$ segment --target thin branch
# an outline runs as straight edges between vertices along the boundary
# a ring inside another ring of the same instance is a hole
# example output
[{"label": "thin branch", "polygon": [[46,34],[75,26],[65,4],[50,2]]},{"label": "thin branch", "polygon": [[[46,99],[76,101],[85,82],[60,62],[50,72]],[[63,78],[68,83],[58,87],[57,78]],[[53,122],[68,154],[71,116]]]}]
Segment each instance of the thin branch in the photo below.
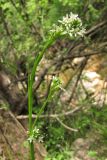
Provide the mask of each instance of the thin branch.
[{"label": "thin branch", "polygon": [[[67,112],[66,112],[59,114],[43,115],[42,115],[38,118],[54,118],[52,119],[56,118],[55,119],[58,117],[64,117],[62,116],[66,117],[64,116],[70,116],[74,114],[74,113],[79,111],[83,108],[81,107],[76,107],[76,108]],[[18,120],[24,119],[28,119],[28,115],[20,115],[16,117]],[[37,116],[33,114],[32,117],[34,120]]]},{"label": "thin branch", "polygon": [[86,57],[82,64],[81,63],[79,74],[78,73],[77,78],[72,90],[72,92],[68,100],[69,104],[70,103],[74,95],[76,89],[81,76],[84,69],[86,65],[89,58],[89,57],[90,56]]},{"label": "thin branch", "polygon": [[77,132],[78,132],[78,130],[70,127],[66,125],[57,117],[56,116],[57,121],[66,129],[70,131]]},{"label": "thin branch", "polygon": [[[97,29],[101,28],[105,25],[107,24],[107,21],[102,21],[104,22],[99,23],[95,26],[88,30],[86,33],[87,37],[89,35],[93,35],[91,34],[95,31],[97,31]],[[99,30],[98,29],[98,31],[99,31]]]}]

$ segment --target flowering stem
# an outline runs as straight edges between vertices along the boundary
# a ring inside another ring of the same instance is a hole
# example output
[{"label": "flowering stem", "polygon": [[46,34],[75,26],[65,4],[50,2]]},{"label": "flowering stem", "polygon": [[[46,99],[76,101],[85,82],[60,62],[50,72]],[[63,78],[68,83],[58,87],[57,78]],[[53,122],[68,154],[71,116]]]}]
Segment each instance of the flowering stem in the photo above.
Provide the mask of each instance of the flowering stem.
[{"label": "flowering stem", "polygon": [[[33,102],[33,85],[35,77],[35,74],[37,70],[37,68],[45,52],[52,44],[57,38],[58,37],[62,37],[66,36],[72,39],[75,39],[77,37],[83,36],[83,35],[85,31],[83,27],[82,26],[82,22],[78,16],[73,14],[74,13],[70,13],[70,15],[65,15],[67,16],[62,19],[63,20],[59,20],[59,25],[54,25],[53,29],[51,31],[51,37],[45,44],[41,52],[36,56],[32,70],[31,75],[29,75],[28,82],[28,103],[29,121],[29,136],[32,136],[33,130],[36,124],[39,117],[42,113],[51,96],[52,92],[55,91],[57,89],[58,81],[55,80],[53,84],[53,91],[50,88],[50,92],[47,98],[43,104],[43,105],[40,110],[38,114],[37,113],[37,118],[35,120],[33,124],[32,120],[32,116]],[[35,160],[34,151],[34,146],[33,139],[30,141],[29,141],[31,160]]]},{"label": "flowering stem", "polygon": [[[37,72],[37,68],[45,52],[52,44],[55,40],[55,38],[50,38],[43,48],[41,52],[39,53],[35,59],[31,74],[30,76],[29,74],[28,83],[28,104],[29,120],[29,136],[32,135],[33,127],[32,118],[33,102],[33,86],[36,70]],[[34,151],[34,145],[33,141],[29,143],[30,151],[30,156],[31,160],[35,160]],[[38,118],[41,113],[40,111],[38,115]]]}]

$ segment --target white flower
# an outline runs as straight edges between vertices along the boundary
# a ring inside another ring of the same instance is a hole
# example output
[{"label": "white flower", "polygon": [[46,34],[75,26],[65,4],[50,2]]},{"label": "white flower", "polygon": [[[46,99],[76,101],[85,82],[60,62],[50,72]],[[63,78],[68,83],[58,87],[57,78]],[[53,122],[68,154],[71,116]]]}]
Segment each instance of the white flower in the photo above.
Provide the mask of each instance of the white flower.
[{"label": "white flower", "polygon": [[52,89],[56,89],[60,88],[61,82],[59,78],[55,76],[53,76],[51,87]]},{"label": "white flower", "polygon": [[39,130],[36,126],[33,130],[31,135],[30,135],[28,139],[29,143],[31,143],[36,139],[37,139],[40,133],[39,134]]},{"label": "white flower", "polygon": [[85,32],[85,29],[83,28],[81,19],[78,17],[79,16],[72,13],[71,12],[69,16],[68,13],[62,20],[58,20],[58,25],[55,25],[54,23],[53,28],[53,29],[49,31],[51,31],[51,35],[54,36],[66,36],[64,35],[71,37],[69,38],[74,38],[79,36],[83,36]]},{"label": "white flower", "polygon": [[57,24],[53,24],[53,29],[50,30],[50,32],[54,35],[59,34],[57,33],[62,33],[63,32],[63,28],[60,26],[55,25]]}]

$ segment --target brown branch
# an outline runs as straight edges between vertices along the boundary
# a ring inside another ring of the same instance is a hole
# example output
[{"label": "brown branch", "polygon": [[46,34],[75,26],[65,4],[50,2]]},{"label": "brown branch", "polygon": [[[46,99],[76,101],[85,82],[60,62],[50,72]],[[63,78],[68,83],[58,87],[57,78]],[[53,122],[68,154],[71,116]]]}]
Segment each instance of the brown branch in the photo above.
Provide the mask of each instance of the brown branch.
[{"label": "brown branch", "polygon": [[104,22],[98,23],[98,24],[94,26],[85,33],[86,36],[91,35],[91,36],[97,32],[97,29],[101,28],[105,25],[107,24],[107,21],[102,21]]},{"label": "brown branch", "polygon": [[81,64],[79,73],[77,77],[77,79],[73,87],[71,96],[69,97],[68,102],[69,103],[70,103],[73,97],[77,86],[79,81],[84,68],[86,65],[89,58],[89,57],[90,56],[86,57],[82,64]]},{"label": "brown branch", "polygon": [[[76,107],[76,108],[67,112],[66,112],[59,114],[43,115],[39,116],[39,118],[51,118],[56,119],[58,117],[63,117],[64,115],[64,117],[73,115],[74,113],[79,111],[84,107]],[[29,118],[28,115],[20,115],[16,117],[16,118],[20,120],[21,119],[28,119]],[[33,113],[32,117],[33,119],[37,118],[37,115],[34,115]]]},{"label": "brown branch", "polygon": [[57,117],[56,116],[57,121],[66,129],[72,132],[73,131],[74,132],[78,132],[78,130],[70,127],[66,125]]}]

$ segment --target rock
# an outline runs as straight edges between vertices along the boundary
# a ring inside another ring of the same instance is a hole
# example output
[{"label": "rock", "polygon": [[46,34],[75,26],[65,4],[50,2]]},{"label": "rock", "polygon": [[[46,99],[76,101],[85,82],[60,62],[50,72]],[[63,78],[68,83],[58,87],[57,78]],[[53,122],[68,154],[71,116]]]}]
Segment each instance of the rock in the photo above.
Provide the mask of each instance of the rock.
[{"label": "rock", "polygon": [[88,139],[80,138],[79,138],[75,140],[73,144],[74,156],[74,160],[95,160],[95,158],[89,157],[88,152],[92,143],[92,141]]},{"label": "rock", "polygon": [[88,150],[90,148],[90,144],[91,142],[87,139],[79,138],[75,140],[73,144],[74,151],[75,150],[81,150],[79,149]]}]

